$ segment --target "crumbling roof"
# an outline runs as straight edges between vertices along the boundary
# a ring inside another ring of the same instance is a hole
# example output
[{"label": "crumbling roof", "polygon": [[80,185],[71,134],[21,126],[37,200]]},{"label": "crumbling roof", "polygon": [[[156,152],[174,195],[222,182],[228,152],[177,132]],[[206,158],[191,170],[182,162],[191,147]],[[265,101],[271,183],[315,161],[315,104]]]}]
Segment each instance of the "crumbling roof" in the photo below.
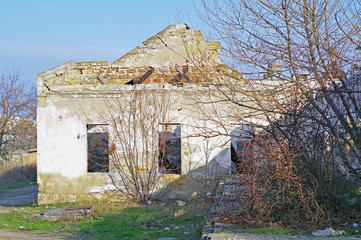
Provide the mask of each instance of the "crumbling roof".
[{"label": "crumbling roof", "polygon": [[143,42],[143,45],[137,47],[132,50],[111,64],[107,61],[77,62],[71,61],[42,73],[37,76],[37,84],[39,97],[43,93],[51,91],[54,87],[61,86],[91,86],[104,85],[125,84],[132,85],[136,84],[159,83],[168,83],[177,85],[187,83],[208,83],[216,79],[216,74],[220,72],[233,75],[235,71],[230,69],[224,65],[221,65],[219,56],[220,46],[220,42],[208,41],[204,40],[201,31],[190,30],[185,24],[176,24],[170,26]]}]

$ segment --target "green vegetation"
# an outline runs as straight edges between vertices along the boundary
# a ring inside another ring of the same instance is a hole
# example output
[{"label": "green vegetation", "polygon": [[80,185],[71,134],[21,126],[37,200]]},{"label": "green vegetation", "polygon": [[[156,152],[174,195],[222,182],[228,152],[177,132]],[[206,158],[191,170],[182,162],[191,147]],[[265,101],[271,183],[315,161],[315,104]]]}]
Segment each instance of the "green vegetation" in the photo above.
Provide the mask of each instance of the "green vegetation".
[{"label": "green vegetation", "polygon": [[59,231],[63,228],[62,224],[52,223],[47,221],[41,220],[36,221],[33,219],[33,215],[30,213],[21,212],[13,211],[15,212],[11,213],[0,214],[0,222],[2,222],[2,225],[0,225],[0,229],[3,230],[30,230],[36,232],[40,232]]},{"label": "green vegetation", "polygon": [[337,230],[343,230],[345,231],[347,235],[357,235],[361,233],[361,228],[341,228]]},{"label": "green vegetation", "polygon": [[292,230],[287,228],[275,227],[265,227],[261,228],[256,228],[244,229],[241,231],[245,232],[254,233],[273,234],[291,234],[292,232]]},{"label": "green vegetation", "polygon": [[264,227],[260,228],[256,228],[240,229],[235,229],[224,231],[226,233],[245,232],[259,234],[277,234],[286,235],[291,234],[293,233],[291,229],[279,227]]},{"label": "green vegetation", "polygon": [[162,237],[200,237],[205,218],[204,216],[196,216],[191,213],[187,213],[183,212],[182,208],[172,207],[137,208],[124,209],[118,213],[109,214],[103,218],[81,223],[76,227],[79,233],[95,239],[156,239]]},{"label": "green vegetation", "polygon": [[173,201],[167,204],[156,204],[148,206],[126,207],[116,204],[101,203],[93,204],[94,211],[92,219],[86,219],[76,222],[62,221],[54,222],[50,222],[42,220],[35,220],[34,215],[43,211],[48,208],[79,205],[89,205],[89,203],[75,203],[57,204],[45,206],[30,206],[18,209],[14,209],[11,213],[6,213],[0,214],[0,230],[13,230],[30,231],[38,233],[61,233],[65,235],[75,235],[93,239],[155,239],[163,237],[193,238],[200,237],[206,216],[203,213],[208,213],[210,204],[202,202],[187,202],[186,206],[180,207]]},{"label": "green vegetation", "polygon": [[35,185],[36,183],[36,181],[32,181],[34,182],[26,182],[18,184],[11,185],[5,186],[0,187],[0,190],[5,190],[10,189],[23,187],[31,185]]}]

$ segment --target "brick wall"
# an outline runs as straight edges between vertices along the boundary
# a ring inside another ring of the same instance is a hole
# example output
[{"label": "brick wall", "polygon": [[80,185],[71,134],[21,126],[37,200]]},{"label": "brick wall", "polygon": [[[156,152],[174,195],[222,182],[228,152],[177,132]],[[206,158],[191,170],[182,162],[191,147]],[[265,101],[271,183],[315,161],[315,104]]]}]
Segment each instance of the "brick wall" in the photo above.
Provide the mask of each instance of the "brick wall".
[{"label": "brick wall", "polygon": [[121,67],[113,66],[104,61],[97,61],[93,62],[79,62],[74,65],[74,67],[60,72],[46,82],[49,86],[54,85],[87,85],[110,84],[124,84],[136,78],[144,78],[143,83],[173,83],[184,83],[191,82],[195,83],[204,82],[211,82],[219,68],[219,67],[200,66],[198,67],[188,65],[178,66],[146,67]]}]

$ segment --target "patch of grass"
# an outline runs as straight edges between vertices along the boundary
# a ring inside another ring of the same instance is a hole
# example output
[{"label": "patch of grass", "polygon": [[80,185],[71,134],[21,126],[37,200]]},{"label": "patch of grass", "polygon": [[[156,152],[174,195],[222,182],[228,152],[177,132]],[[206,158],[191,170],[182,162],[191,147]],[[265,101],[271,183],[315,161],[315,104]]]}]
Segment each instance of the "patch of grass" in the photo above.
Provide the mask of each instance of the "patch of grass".
[{"label": "patch of grass", "polygon": [[285,234],[283,235],[291,234],[292,232],[292,230],[290,229],[278,227],[263,227],[261,228],[257,228],[243,229],[244,232],[254,233],[271,234]]},{"label": "patch of grass", "polygon": [[47,208],[55,208],[68,207],[75,206],[90,205],[92,205],[87,202],[66,202],[62,203],[57,203],[49,204],[48,203]]},{"label": "patch of grass", "polygon": [[361,228],[341,228],[337,230],[343,230],[345,231],[347,235],[357,235],[361,233]]},{"label": "patch of grass", "polygon": [[[40,206],[34,205],[15,210],[11,213],[0,214],[0,230],[33,231],[39,233],[46,233],[55,232],[67,235],[78,235],[82,237],[94,239],[157,239],[163,237],[192,238],[199,238],[206,218],[205,213],[208,213],[210,204],[202,202],[188,202],[185,206],[179,207],[174,201],[171,203],[158,205],[127,207],[112,203],[70,203],[54,204],[46,206]],[[69,206],[74,206],[76,205],[92,205],[94,209],[93,218],[75,222],[50,222],[42,220],[35,220],[34,215],[50,208]]]},{"label": "patch of grass", "polygon": [[35,209],[30,207],[26,207],[19,211],[15,210],[11,213],[6,213],[0,214],[0,229],[3,230],[31,231],[36,232],[58,232],[67,227],[65,226],[71,223],[57,223],[51,222],[44,220],[34,220],[34,214],[40,212],[45,209],[40,207],[41,208]]},{"label": "patch of grass", "polygon": [[18,188],[31,185],[35,185],[36,183],[36,181],[32,181],[34,182],[26,182],[18,184],[11,185],[5,186],[0,187],[0,190],[6,190],[11,189]]},{"label": "patch of grass", "polygon": [[291,229],[278,227],[262,227],[260,228],[239,229],[234,229],[225,231],[223,232],[230,233],[245,232],[249,233],[262,234],[271,234],[286,235],[291,234],[293,233]]},{"label": "patch of grass", "polygon": [[76,228],[81,236],[91,237],[93,239],[156,239],[164,237],[191,238],[200,237],[205,220],[205,216],[196,214],[185,207],[179,207],[172,204],[163,206],[142,207],[122,209],[116,212],[113,211],[102,218],[80,223]]}]

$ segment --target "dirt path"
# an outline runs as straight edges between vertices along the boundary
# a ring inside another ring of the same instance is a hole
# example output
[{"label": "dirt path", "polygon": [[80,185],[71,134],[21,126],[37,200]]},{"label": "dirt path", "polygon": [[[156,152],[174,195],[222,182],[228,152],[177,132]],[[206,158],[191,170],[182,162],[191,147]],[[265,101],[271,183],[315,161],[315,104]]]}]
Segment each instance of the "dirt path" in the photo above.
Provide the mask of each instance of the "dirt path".
[{"label": "dirt path", "polygon": [[11,207],[18,206],[22,206],[31,204],[37,201],[37,196],[38,192],[37,189],[37,185],[30,185],[24,187],[16,188],[5,190],[0,190],[0,206],[6,206]]},{"label": "dirt path", "polygon": [[7,240],[12,239],[16,240],[21,239],[26,239],[33,240],[38,239],[43,240],[47,239],[52,240],[78,240],[81,238],[71,237],[58,236],[54,235],[38,234],[27,233],[6,231],[0,231],[0,240]]}]

